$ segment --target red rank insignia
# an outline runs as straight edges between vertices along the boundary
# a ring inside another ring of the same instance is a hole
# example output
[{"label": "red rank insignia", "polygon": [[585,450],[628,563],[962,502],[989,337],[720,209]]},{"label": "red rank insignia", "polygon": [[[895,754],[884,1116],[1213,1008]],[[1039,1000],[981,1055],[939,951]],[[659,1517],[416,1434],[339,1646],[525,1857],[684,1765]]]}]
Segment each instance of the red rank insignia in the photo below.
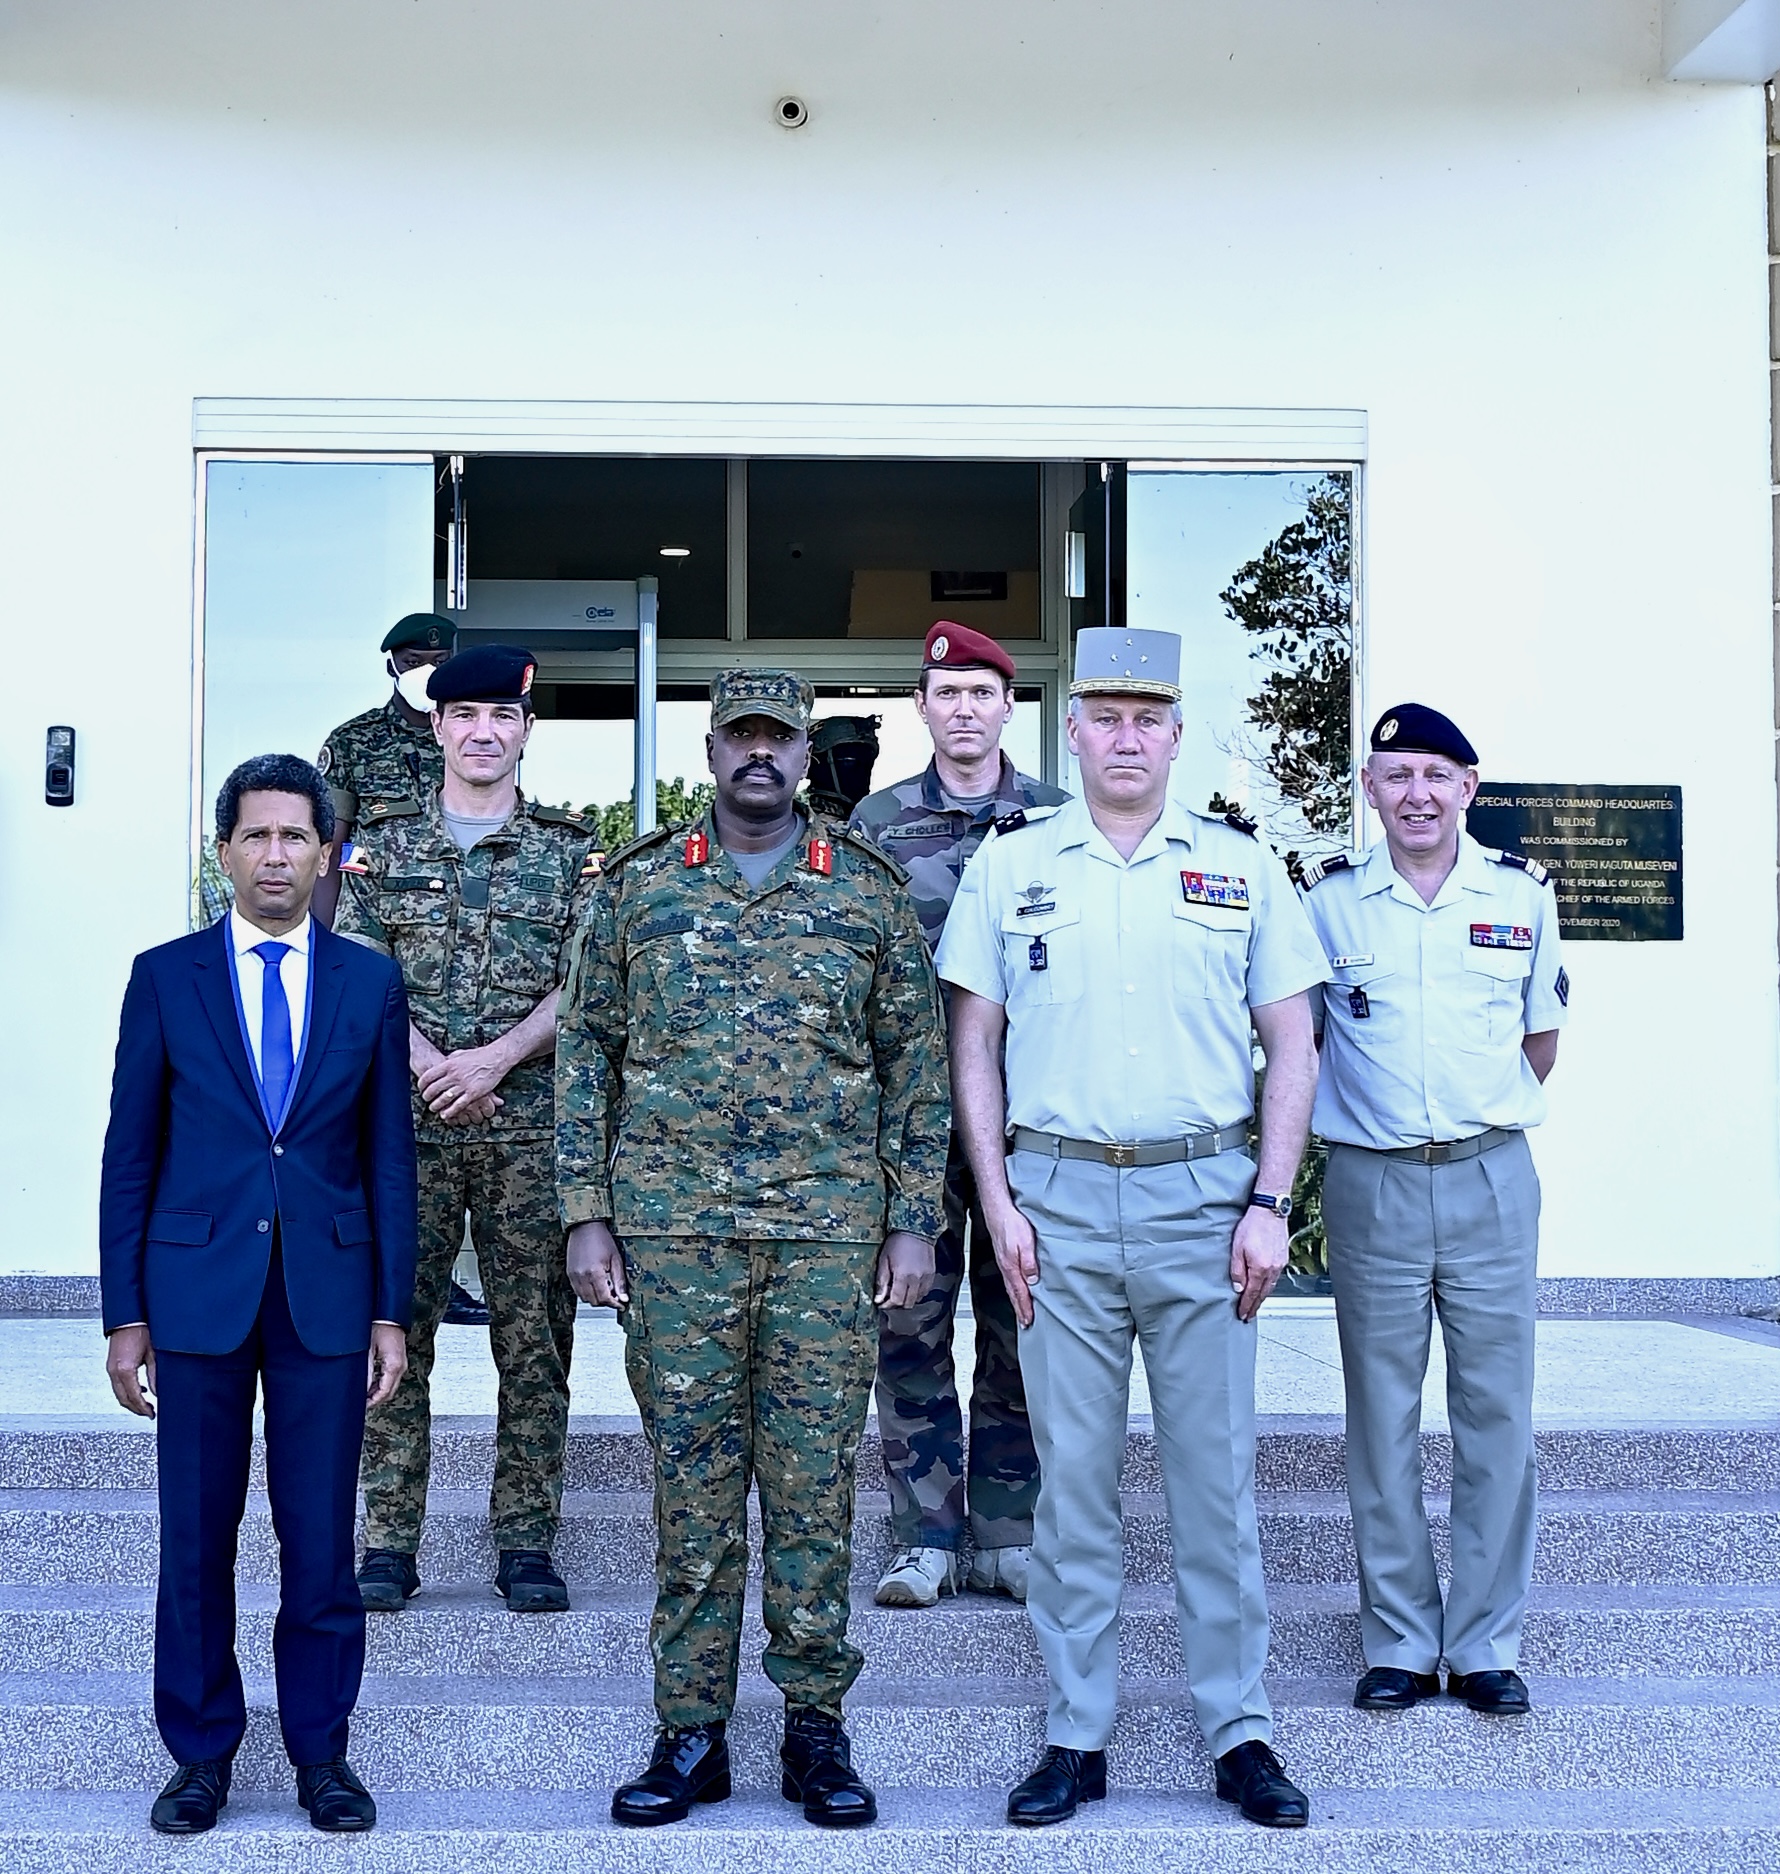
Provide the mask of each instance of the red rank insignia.
[{"label": "red rank insignia", "polygon": [[833,849],[830,841],[820,838],[814,838],[808,844],[808,864],[811,871],[826,876],[833,875]]},{"label": "red rank insignia", "polygon": [[703,866],[709,862],[709,840],[702,828],[696,828],[687,836],[684,847],[684,867],[689,868]]}]

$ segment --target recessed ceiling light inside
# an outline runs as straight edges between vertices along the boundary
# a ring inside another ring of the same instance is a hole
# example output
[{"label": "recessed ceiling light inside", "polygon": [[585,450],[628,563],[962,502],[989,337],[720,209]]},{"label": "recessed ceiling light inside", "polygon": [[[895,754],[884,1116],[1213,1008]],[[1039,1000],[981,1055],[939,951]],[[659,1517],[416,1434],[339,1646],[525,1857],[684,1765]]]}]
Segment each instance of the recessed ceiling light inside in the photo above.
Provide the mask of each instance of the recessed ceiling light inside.
[{"label": "recessed ceiling light inside", "polygon": [[672,559],[683,559],[690,556],[691,548],[681,545],[664,545],[658,550],[661,557]]}]

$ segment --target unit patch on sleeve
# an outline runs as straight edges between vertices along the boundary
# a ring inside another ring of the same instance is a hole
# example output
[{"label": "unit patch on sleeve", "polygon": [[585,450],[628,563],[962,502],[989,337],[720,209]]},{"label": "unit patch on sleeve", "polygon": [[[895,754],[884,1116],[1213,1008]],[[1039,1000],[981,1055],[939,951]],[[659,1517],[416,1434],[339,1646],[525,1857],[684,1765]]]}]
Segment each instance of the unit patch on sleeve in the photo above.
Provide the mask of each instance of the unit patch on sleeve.
[{"label": "unit patch on sleeve", "polygon": [[1561,1006],[1567,1008],[1570,990],[1570,980],[1567,973],[1567,969],[1560,967],[1554,986],[1555,992]]},{"label": "unit patch on sleeve", "polygon": [[1184,902],[1233,909],[1250,909],[1249,885],[1245,877],[1182,870],[1181,875]]},{"label": "unit patch on sleeve", "polygon": [[1474,924],[1470,925],[1470,942],[1473,947],[1519,951],[1530,951],[1534,945],[1534,933],[1530,927],[1494,924]]}]

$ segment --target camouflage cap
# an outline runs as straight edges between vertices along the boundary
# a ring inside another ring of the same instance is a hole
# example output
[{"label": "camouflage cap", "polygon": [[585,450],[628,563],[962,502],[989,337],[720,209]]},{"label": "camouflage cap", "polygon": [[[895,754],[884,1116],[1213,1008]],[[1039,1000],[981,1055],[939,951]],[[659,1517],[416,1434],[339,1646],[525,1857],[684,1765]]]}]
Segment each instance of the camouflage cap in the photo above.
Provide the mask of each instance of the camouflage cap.
[{"label": "camouflage cap", "polygon": [[814,691],[809,682],[794,672],[782,670],[734,668],[718,672],[711,681],[711,727],[715,729],[750,715],[765,716],[798,730],[808,731],[814,704]]},{"label": "camouflage cap", "polygon": [[1104,694],[1143,695],[1178,702],[1182,695],[1180,684],[1181,639],[1177,632],[1090,626],[1077,633],[1074,680],[1070,687],[1070,695]]}]

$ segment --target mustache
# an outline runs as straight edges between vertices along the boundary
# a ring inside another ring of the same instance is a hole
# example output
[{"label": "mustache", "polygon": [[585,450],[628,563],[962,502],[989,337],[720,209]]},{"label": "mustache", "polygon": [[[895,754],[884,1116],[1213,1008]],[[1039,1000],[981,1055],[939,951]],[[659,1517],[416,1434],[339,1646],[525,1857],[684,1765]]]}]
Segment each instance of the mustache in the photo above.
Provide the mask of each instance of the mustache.
[{"label": "mustache", "polygon": [[777,782],[782,782],[784,777],[780,769],[771,760],[751,760],[734,771],[734,780],[740,780],[754,773]]}]

